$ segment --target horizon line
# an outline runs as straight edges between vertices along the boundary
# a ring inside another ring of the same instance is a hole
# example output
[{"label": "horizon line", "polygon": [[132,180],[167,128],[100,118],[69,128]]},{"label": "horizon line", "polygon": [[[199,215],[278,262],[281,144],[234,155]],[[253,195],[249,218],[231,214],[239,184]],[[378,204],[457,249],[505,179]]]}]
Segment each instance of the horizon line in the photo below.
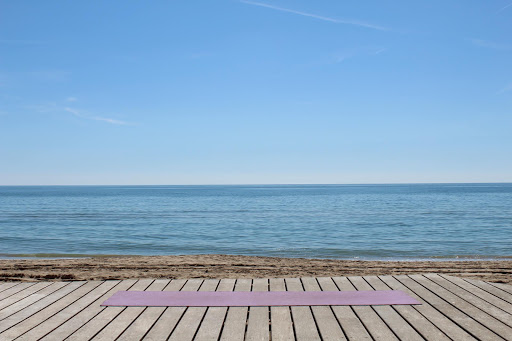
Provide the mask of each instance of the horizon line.
[{"label": "horizon line", "polygon": [[512,181],[499,182],[403,182],[363,183],[248,183],[218,184],[46,184],[32,185],[22,184],[10,185],[0,184],[0,187],[72,187],[92,187],[113,186],[117,187],[126,186],[136,186],[141,187],[148,186],[350,186],[373,185],[405,185],[452,184],[512,184]]}]

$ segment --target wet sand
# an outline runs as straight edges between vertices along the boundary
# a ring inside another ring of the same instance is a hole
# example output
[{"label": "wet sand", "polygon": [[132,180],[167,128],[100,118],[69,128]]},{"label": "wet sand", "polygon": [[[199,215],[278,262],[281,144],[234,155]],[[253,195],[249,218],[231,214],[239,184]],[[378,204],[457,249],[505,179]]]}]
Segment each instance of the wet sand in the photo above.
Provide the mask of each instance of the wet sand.
[{"label": "wet sand", "polygon": [[319,276],[335,276],[388,275],[432,273],[440,273],[500,283],[512,284],[512,260],[486,261],[368,261],[316,259],[260,257],[231,255],[189,255],[185,256],[123,256],[71,259],[0,259],[0,281],[46,281],[75,280],[97,280],[143,278],[263,278]]}]

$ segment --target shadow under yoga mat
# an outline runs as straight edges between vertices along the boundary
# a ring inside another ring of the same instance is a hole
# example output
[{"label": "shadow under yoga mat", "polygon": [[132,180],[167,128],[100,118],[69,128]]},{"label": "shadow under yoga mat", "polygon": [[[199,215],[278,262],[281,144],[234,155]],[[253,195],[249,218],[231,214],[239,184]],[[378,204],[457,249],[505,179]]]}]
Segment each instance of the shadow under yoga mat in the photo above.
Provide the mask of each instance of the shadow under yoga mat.
[{"label": "shadow under yoga mat", "polygon": [[119,291],[102,303],[101,306],[168,306],[191,307],[205,307],[220,306],[224,307],[237,306],[310,306],[333,305],[395,305],[422,304],[404,292],[396,290],[379,291],[303,291],[299,292],[289,291],[254,292],[236,292],[220,291],[216,292],[182,291],[173,292],[159,291]]}]

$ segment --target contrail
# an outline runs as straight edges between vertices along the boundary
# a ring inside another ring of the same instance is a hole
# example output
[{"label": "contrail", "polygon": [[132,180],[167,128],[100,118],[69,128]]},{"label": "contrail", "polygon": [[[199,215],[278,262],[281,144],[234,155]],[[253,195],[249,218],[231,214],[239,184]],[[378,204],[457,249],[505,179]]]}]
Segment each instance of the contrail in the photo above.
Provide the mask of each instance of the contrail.
[{"label": "contrail", "polygon": [[512,6],[512,3],[511,3],[507,5],[502,8],[495,13],[499,13],[508,8]]},{"label": "contrail", "polygon": [[263,7],[275,10],[294,14],[313,18],[334,23],[351,25],[363,27],[377,30],[388,31],[389,29],[384,27],[375,25],[368,23],[356,20],[341,20],[309,13],[294,10],[275,6],[263,3],[246,0],[240,0],[240,2],[251,5]]}]

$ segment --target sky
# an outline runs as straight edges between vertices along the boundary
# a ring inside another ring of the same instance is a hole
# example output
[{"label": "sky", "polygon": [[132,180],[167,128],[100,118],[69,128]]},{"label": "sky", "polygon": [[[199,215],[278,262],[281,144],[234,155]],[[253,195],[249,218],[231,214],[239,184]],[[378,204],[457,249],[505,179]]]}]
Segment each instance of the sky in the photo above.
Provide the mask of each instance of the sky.
[{"label": "sky", "polygon": [[512,0],[448,0],[415,1],[403,0],[316,1],[294,0],[198,0],[106,1],[0,0],[0,185],[243,184],[323,184],[465,182],[512,182]]}]

